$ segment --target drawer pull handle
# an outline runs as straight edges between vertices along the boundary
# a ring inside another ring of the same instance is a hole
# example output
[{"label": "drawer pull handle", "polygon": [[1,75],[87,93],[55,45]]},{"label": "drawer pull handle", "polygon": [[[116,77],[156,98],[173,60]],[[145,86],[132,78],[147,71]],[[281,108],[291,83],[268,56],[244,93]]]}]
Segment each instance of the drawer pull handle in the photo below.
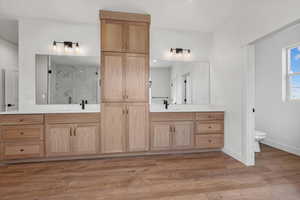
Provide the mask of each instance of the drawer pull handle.
[{"label": "drawer pull handle", "polygon": [[20,152],[24,152],[24,149],[20,149]]},{"label": "drawer pull handle", "polygon": [[23,119],[19,119],[19,122],[23,122],[25,120]]},{"label": "drawer pull handle", "polygon": [[20,132],[20,135],[24,135],[24,132]]}]

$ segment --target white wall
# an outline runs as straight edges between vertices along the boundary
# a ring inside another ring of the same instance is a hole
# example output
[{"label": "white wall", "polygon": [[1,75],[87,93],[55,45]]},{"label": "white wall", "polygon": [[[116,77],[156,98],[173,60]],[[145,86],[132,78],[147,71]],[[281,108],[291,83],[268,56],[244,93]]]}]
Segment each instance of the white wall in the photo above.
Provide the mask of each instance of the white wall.
[{"label": "white wall", "polygon": [[4,103],[4,78],[2,75],[2,71],[3,69],[10,70],[14,70],[18,68],[18,48],[16,45],[1,38],[0,39],[0,112],[3,111],[4,107],[2,106]]},{"label": "white wall", "polygon": [[294,21],[299,19],[300,15],[299,11],[300,1],[296,0],[287,0],[283,1],[273,0],[261,0],[243,1],[235,0],[235,8],[231,18],[227,23],[224,23],[217,28],[214,34],[213,57],[213,64],[214,78],[215,82],[213,88],[216,103],[224,104],[226,108],[225,135],[225,146],[224,151],[247,164],[248,160],[245,149],[245,139],[246,135],[245,124],[246,107],[245,103],[246,99],[244,93],[244,72],[246,65],[245,52],[247,44],[256,40],[261,37],[273,32]]},{"label": "white wall", "polygon": [[300,117],[300,101],[282,101],[282,49],[288,46],[300,43],[300,25],[298,24],[284,30],[269,37],[262,39],[255,43],[256,61],[256,97],[255,101],[256,109],[256,128],[267,132],[268,134],[265,142],[298,154],[300,156],[300,125],[299,121]]},{"label": "white wall", "polygon": [[[53,54],[58,54],[51,49],[54,40],[59,41],[75,41],[80,43],[81,51],[80,56],[99,56],[100,52],[99,31],[99,25],[79,24],[71,24],[40,20],[20,20],[19,25],[19,56],[20,70],[19,91],[20,111],[53,111],[61,109],[64,110],[76,110],[80,111],[80,105],[74,105],[54,106],[50,105],[35,105],[35,54],[47,54],[51,55]],[[93,111],[97,111],[99,106],[88,105],[86,110],[97,108]]]}]

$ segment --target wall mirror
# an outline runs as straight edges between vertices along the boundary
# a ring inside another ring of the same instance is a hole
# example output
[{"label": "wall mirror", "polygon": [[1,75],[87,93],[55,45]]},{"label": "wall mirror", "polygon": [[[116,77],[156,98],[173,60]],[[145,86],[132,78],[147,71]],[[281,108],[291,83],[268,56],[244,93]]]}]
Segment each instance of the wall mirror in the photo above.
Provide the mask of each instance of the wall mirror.
[{"label": "wall mirror", "polygon": [[43,55],[36,55],[36,104],[80,104],[84,100],[88,104],[99,104],[99,95],[100,91],[99,84],[99,77],[100,61],[99,57],[79,56]]},{"label": "wall mirror", "polygon": [[163,104],[164,101],[167,100],[169,104],[192,104],[203,105],[210,104],[210,66],[208,62],[192,62],[170,61],[156,61],[151,64],[150,72],[151,78],[151,87],[150,91],[151,95],[151,104]]},{"label": "wall mirror", "polygon": [[19,77],[18,70],[19,72],[18,61],[18,53],[19,47],[18,42],[19,44],[18,35],[18,21],[2,18],[0,16],[0,112],[6,112],[17,111],[18,109],[19,98],[18,97],[18,85]]}]

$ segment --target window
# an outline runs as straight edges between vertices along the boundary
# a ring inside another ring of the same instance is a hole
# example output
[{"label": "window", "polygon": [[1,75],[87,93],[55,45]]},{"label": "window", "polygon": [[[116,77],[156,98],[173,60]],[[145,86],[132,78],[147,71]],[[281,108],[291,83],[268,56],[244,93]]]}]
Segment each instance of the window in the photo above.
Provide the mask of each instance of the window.
[{"label": "window", "polygon": [[294,47],[286,49],[287,57],[287,71],[286,75],[287,75],[286,79],[287,93],[288,99],[293,100],[300,100],[300,46],[295,46],[297,47]]}]

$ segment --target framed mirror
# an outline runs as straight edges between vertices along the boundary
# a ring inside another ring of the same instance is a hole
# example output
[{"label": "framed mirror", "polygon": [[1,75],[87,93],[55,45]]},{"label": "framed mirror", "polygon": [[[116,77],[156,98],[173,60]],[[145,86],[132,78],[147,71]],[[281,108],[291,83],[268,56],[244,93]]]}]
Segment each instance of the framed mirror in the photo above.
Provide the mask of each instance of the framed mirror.
[{"label": "framed mirror", "polygon": [[157,61],[151,64],[150,72],[151,80],[151,87],[150,91],[151,95],[151,104],[163,104],[163,100],[167,100],[169,104],[186,104],[205,105],[210,104],[210,64],[207,62],[193,62],[171,61]]},{"label": "framed mirror", "polygon": [[80,104],[83,100],[89,104],[99,104],[100,89],[99,87],[100,67],[100,61],[99,57],[79,56],[42,55],[36,55],[36,104]]}]

